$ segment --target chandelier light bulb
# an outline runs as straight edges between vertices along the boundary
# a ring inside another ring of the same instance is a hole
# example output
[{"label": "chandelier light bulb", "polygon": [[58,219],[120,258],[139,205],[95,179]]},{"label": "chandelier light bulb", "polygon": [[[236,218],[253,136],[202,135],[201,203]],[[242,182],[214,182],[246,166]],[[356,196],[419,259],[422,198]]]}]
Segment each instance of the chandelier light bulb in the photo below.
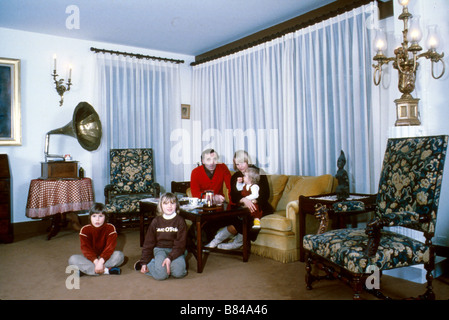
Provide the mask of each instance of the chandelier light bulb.
[{"label": "chandelier light bulb", "polygon": [[411,19],[410,26],[410,34],[411,40],[413,43],[417,43],[421,41],[422,37],[422,34],[419,21],[419,17],[414,17]]},{"label": "chandelier light bulb", "polygon": [[378,39],[376,42],[376,47],[378,51],[383,51],[385,47],[385,41],[384,43],[383,39]]},{"label": "chandelier light bulb", "polygon": [[376,49],[378,53],[380,53],[386,50],[387,46],[386,36],[384,31],[382,29],[378,29],[380,30],[377,30],[376,35],[374,40],[374,44]]},{"label": "chandelier light bulb", "polygon": [[406,7],[408,5],[409,1],[410,0],[398,0],[398,3],[402,6]]},{"label": "chandelier light bulb", "polygon": [[439,37],[436,25],[429,25],[428,28],[427,44],[427,48],[430,50],[435,50],[439,47],[440,41],[439,42]]}]

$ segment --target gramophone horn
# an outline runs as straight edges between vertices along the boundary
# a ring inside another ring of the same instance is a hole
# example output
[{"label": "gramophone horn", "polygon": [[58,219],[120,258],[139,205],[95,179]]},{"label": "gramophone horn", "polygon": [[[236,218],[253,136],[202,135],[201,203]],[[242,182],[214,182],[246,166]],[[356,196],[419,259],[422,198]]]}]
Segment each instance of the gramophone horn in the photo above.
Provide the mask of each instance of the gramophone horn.
[{"label": "gramophone horn", "polygon": [[100,120],[98,115],[92,106],[86,102],[80,102],[74,110],[72,121],[63,127],[49,131],[46,135],[45,148],[45,160],[46,162],[48,157],[59,158],[63,158],[63,156],[57,155],[48,155],[50,134],[59,134],[68,135],[76,138],[83,148],[89,151],[95,150],[99,147],[102,135],[102,129]]}]

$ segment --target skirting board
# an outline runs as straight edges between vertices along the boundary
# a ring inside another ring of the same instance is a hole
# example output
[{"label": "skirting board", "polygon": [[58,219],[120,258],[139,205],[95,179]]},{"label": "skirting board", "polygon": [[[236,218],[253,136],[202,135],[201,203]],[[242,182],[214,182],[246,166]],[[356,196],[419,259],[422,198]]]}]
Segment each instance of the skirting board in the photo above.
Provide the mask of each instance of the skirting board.
[{"label": "skirting board", "polygon": [[[23,222],[13,223],[14,238],[19,237],[19,238],[24,235],[35,234],[43,234],[47,233],[49,228],[51,225],[51,218],[41,219]],[[88,223],[88,215],[78,214],[82,226]]]}]

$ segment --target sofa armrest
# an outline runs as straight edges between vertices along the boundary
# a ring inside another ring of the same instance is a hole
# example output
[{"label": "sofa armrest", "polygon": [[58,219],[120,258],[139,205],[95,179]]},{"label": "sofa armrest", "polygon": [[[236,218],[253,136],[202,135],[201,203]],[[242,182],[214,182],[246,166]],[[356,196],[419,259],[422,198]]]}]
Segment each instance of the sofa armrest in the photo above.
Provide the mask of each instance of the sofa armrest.
[{"label": "sofa armrest", "polygon": [[[299,200],[293,200],[288,203],[286,207],[286,217],[291,220],[292,230],[292,231],[296,236],[299,240],[298,236],[299,234]],[[298,244],[299,246],[299,242],[298,240]]]}]

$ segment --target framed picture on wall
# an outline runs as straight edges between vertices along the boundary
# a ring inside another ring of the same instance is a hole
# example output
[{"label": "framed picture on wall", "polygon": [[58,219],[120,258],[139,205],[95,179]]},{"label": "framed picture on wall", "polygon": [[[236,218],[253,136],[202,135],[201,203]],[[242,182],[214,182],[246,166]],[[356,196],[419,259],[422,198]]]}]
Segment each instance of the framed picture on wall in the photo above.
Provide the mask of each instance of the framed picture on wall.
[{"label": "framed picture on wall", "polygon": [[181,118],[184,119],[190,119],[190,105],[186,104],[181,104]]},{"label": "framed picture on wall", "polygon": [[16,59],[0,58],[0,145],[22,145],[21,128],[21,116],[20,93],[20,60]]}]

